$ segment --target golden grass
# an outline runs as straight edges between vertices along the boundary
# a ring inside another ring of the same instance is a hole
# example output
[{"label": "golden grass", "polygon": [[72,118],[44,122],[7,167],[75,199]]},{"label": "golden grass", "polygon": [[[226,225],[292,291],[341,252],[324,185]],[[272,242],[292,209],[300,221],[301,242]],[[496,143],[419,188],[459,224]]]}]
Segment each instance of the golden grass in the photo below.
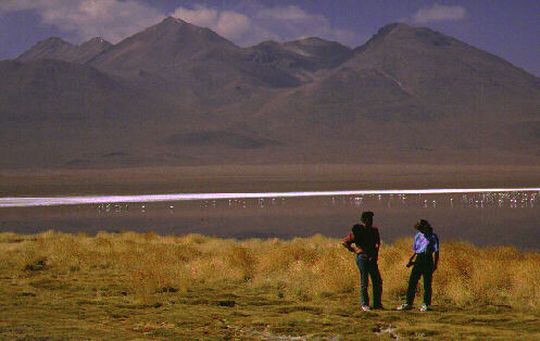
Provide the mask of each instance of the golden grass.
[{"label": "golden grass", "polygon": [[[57,275],[79,273],[87,274],[104,269],[114,272],[114,276],[97,280],[112,282],[141,301],[155,299],[155,294],[161,292],[184,292],[196,288],[224,285],[254,289],[260,288],[271,289],[277,296],[299,301],[322,300],[333,295],[348,293],[356,297],[358,288],[358,273],[353,256],[342,247],[339,241],[318,235],[308,238],[299,238],[287,241],[275,239],[228,240],[193,234],[185,236],[161,236],[154,233],[99,233],[95,236],[49,231],[34,235],[19,235],[12,233],[0,233],[0,271],[15,278],[32,272],[48,271]],[[440,266],[434,277],[434,304],[450,304],[460,306],[487,304],[540,309],[540,253],[519,251],[511,247],[478,247],[462,242],[449,242],[442,245]],[[405,292],[409,271],[404,267],[410,254],[411,239],[404,239],[382,246],[379,263],[383,279],[383,300],[394,301],[402,299]]]}]

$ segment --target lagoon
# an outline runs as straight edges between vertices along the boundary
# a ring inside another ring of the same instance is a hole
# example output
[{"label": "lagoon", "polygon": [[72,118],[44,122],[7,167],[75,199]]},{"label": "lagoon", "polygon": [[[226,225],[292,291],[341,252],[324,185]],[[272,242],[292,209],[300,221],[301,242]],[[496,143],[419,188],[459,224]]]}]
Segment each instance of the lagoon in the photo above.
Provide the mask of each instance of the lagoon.
[{"label": "lagoon", "polygon": [[522,249],[537,249],[540,242],[540,188],[512,188],[470,189],[372,190],[241,193],[195,193],[130,196],[101,196],[0,198],[0,231],[12,231],[22,233],[32,233],[52,229],[70,232],[81,232],[93,234],[99,231],[152,231],[162,234],[176,234],[199,233],[222,237],[247,238],[291,238],[321,234],[332,237],[340,237],[348,233],[352,225],[358,221],[361,210],[371,210],[375,212],[375,224],[379,226],[383,241],[390,242],[399,238],[411,236],[414,232],[412,227],[419,218],[430,220],[442,240],[462,240],[481,245],[512,245]]}]

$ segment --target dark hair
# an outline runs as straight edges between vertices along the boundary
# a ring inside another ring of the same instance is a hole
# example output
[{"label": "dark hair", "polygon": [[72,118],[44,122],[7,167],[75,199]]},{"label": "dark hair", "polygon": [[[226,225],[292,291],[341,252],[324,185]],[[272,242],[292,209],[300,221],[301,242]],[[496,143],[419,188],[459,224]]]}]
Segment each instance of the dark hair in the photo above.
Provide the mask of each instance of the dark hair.
[{"label": "dark hair", "polygon": [[369,211],[363,211],[361,215],[361,221],[364,222],[370,221],[372,222],[374,214],[373,212]]},{"label": "dark hair", "polygon": [[423,219],[420,219],[415,225],[414,227],[421,232],[433,232],[433,228],[432,227],[428,221]]}]

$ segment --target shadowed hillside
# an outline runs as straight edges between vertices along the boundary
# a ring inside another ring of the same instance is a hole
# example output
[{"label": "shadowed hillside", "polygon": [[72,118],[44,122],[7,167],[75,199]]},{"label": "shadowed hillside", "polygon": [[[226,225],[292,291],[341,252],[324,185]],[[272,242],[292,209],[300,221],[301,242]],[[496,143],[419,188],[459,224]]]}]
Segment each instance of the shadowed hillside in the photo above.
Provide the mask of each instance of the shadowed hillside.
[{"label": "shadowed hillside", "polygon": [[[312,38],[282,43],[269,41],[247,48],[241,48],[212,31],[171,17],[112,46],[97,37],[77,47],[55,37],[42,41],[13,61],[1,61],[0,96],[0,149],[5,157],[0,162],[0,167],[94,167],[148,165],[188,165],[230,163],[385,163],[404,162],[427,163],[497,163],[538,164],[540,160],[540,80],[500,58],[430,29],[394,24],[383,27],[365,44],[353,50],[338,43]],[[119,153],[130,154],[129,158],[100,158]],[[36,157],[21,157],[27,152]]]}]

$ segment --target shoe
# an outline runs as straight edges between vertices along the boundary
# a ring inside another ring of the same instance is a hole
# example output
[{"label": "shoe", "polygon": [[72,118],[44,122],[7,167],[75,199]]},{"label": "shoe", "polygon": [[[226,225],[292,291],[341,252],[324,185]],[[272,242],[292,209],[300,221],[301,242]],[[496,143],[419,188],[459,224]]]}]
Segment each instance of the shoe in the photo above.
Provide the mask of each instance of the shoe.
[{"label": "shoe", "polygon": [[419,310],[422,312],[426,312],[426,311],[430,310],[429,306],[425,304],[422,304]]},{"label": "shoe", "polygon": [[411,305],[407,303],[403,303],[403,304],[397,307],[396,310],[401,311],[411,310],[412,309],[412,305]]},{"label": "shoe", "polygon": [[372,309],[375,310],[384,310],[384,307],[381,305],[375,305],[377,306],[373,306]]},{"label": "shoe", "polygon": [[362,305],[361,308],[364,312],[366,312],[370,311],[370,307],[366,305]]}]

